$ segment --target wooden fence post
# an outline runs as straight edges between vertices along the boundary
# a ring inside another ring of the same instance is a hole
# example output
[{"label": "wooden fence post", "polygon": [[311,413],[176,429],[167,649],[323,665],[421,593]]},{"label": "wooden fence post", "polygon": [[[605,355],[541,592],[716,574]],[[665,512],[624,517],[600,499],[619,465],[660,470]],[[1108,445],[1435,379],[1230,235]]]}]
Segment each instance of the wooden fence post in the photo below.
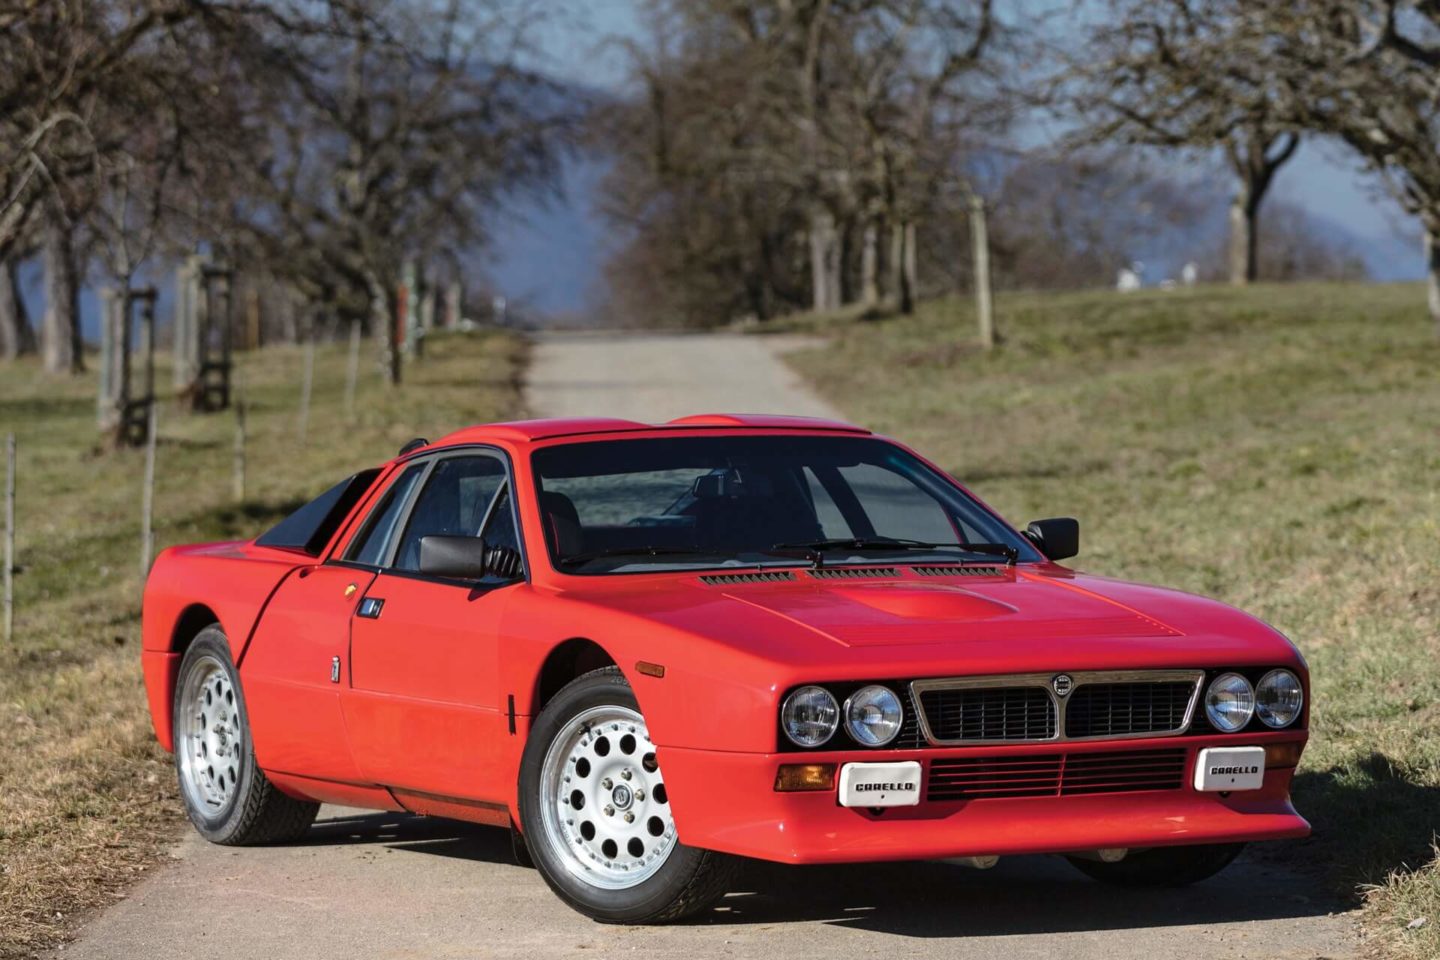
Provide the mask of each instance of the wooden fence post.
[{"label": "wooden fence post", "polygon": [[350,326],[349,347],[344,401],[347,419],[354,420],[361,342],[361,324],[359,320],[352,318]]},{"label": "wooden fence post", "polygon": [[5,521],[3,588],[3,616],[4,638],[7,643],[13,640],[14,599],[13,592],[13,581],[15,565],[16,516],[15,509],[17,462],[17,441],[14,433],[9,433],[6,442],[6,452],[7,468],[4,505]]},{"label": "wooden fence post", "polygon": [[972,246],[979,340],[982,347],[987,350],[992,349],[996,343],[991,286],[988,234],[984,198],[972,193],[970,200]]},{"label": "wooden fence post", "polygon": [[153,560],[154,547],[153,524],[153,512],[157,434],[157,405],[152,404],[149,410],[148,435],[146,444],[142,496],[141,531],[141,559],[140,568],[142,584],[147,577]]},{"label": "wooden fence post", "polygon": [[315,330],[312,326],[304,348],[304,362],[298,424],[298,442],[302,447],[307,443],[308,424],[313,388],[315,353]]},{"label": "wooden fence post", "polygon": [[246,443],[247,439],[246,410],[246,402],[243,379],[237,379],[235,408],[236,412],[236,426],[233,450],[233,464],[232,493],[235,502],[243,502],[246,494]]}]

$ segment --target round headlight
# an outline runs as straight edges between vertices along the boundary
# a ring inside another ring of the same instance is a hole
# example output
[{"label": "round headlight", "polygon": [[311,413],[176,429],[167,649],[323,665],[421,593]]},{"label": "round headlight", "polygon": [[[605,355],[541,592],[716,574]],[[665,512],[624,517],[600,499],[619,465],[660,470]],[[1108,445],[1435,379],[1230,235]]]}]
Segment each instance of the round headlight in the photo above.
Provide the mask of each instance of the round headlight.
[{"label": "round headlight", "polygon": [[1205,699],[1206,716],[1217,730],[1228,733],[1240,730],[1248,724],[1255,711],[1255,692],[1246,678],[1236,673],[1226,673],[1216,678],[1208,688]]},{"label": "round headlight", "polygon": [[808,748],[818,747],[828,741],[833,735],[839,725],[840,711],[836,699],[828,690],[818,686],[804,686],[792,692],[783,703],[781,713],[782,727],[790,740],[798,746]]},{"label": "round headlight", "polygon": [[1288,670],[1276,669],[1266,674],[1255,687],[1256,713],[1267,726],[1278,729],[1288,726],[1299,717],[1303,703],[1303,689],[1297,676]]},{"label": "round headlight", "polygon": [[898,697],[891,689],[878,685],[871,685],[862,688],[849,697],[843,707],[847,732],[858,743],[870,747],[882,746],[893,740],[903,724],[903,711]]}]

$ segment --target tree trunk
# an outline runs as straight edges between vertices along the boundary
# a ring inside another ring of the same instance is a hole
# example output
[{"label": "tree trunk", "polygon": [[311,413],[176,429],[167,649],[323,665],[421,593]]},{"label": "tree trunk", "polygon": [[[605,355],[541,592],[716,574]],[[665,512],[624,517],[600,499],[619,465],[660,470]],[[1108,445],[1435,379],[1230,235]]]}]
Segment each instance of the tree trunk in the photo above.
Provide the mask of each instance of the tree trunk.
[{"label": "tree trunk", "polygon": [[398,291],[393,291],[372,274],[367,279],[371,295],[374,332],[377,340],[379,365],[387,383],[392,386],[398,386],[401,382],[403,360],[399,346],[401,332],[397,311]]},{"label": "tree trunk", "polygon": [[73,228],[64,220],[63,214],[52,210],[46,227],[43,250],[46,291],[46,305],[42,327],[42,352],[45,371],[53,373],[80,373],[83,369],[82,343],[79,326],[79,280],[75,260]]},{"label": "tree trunk", "polygon": [[826,208],[820,207],[812,211],[809,232],[812,280],[812,308],[816,313],[832,310],[839,306],[839,239],[833,215]]},{"label": "tree trunk", "polygon": [[36,339],[20,291],[18,279],[18,264],[13,261],[0,261],[0,358],[9,359],[36,352]]},{"label": "tree trunk", "polygon": [[873,218],[866,222],[863,232],[861,256],[861,298],[866,310],[874,310],[878,305],[880,297],[878,274],[879,270],[879,226]]},{"label": "tree trunk", "polygon": [[901,313],[908,315],[914,313],[917,277],[916,229],[913,222],[906,221],[896,226],[898,233],[895,246],[897,271],[897,291],[898,307]]},{"label": "tree trunk", "polygon": [[1238,196],[1232,202],[1229,213],[1230,227],[1229,252],[1229,280],[1232,285],[1243,286],[1255,281],[1258,277],[1258,260],[1256,211],[1250,203]]},{"label": "tree trunk", "polygon": [[1430,317],[1435,327],[1437,337],[1440,337],[1440,229],[1431,229],[1426,232],[1424,239],[1424,251],[1427,270],[1427,301]]}]

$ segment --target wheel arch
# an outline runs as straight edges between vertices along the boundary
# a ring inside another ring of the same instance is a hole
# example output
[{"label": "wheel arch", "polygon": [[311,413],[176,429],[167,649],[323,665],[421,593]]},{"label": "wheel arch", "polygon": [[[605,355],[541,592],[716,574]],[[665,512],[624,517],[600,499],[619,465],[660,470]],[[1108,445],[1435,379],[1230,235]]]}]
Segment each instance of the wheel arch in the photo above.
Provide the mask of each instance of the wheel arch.
[{"label": "wheel arch", "polygon": [[617,660],[599,643],[589,637],[575,636],[560,642],[547,653],[539,668],[532,688],[528,714],[535,717],[544,707],[566,684],[591,671],[609,666],[619,666]]},{"label": "wheel arch", "polygon": [[223,625],[220,618],[210,605],[196,602],[184,607],[168,631],[168,645],[161,651],[145,651],[142,655],[153,725],[161,746],[168,751],[173,749],[173,704],[180,666],[184,656],[191,644],[203,630],[212,625]]}]

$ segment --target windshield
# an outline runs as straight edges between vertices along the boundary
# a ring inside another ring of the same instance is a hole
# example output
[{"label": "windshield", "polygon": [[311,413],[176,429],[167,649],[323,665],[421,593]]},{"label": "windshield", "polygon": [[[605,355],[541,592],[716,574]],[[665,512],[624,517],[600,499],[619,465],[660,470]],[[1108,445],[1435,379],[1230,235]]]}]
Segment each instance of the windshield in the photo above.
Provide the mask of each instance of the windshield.
[{"label": "windshield", "polygon": [[[538,496],[552,562],[565,573],[588,574],[795,563],[808,559],[826,564],[995,560],[997,545],[1024,562],[1040,559],[1031,545],[943,477],[895,445],[875,438],[817,436],[727,436],[585,442],[544,448],[532,454]],[[968,543],[985,549],[966,551]]]}]

